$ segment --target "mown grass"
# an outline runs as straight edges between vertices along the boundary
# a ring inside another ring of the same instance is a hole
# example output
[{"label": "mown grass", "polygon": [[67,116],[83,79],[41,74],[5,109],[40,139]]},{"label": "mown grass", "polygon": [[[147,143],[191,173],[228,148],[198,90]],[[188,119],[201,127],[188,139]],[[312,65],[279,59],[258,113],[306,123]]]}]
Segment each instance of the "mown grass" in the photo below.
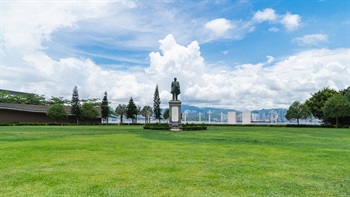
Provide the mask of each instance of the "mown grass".
[{"label": "mown grass", "polygon": [[183,131],[179,132],[143,130],[141,126],[23,126],[19,127],[0,127],[0,196],[7,196],[350,196],[350,129],[298,128],[232,127],[219,127],[211,126],[205,131]]}]

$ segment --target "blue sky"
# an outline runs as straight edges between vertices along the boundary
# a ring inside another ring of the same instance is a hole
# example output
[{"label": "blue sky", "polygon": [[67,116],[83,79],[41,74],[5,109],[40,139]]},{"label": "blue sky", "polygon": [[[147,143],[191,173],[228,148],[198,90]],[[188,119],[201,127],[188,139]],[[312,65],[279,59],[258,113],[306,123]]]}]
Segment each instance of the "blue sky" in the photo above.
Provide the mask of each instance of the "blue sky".
[{"label": "blue sky", "polygon": [[[191,34],[179,41],[179,44],[185,45],[194,40],[198,40],[201,47],[201,51],[207,62],[210,63],[223,62],[228,63],[233,61],[239,63],[243,63],[247,62],[254,63],[265,60],[266,55],[271,55],[279,57],[287,56],[292,53],[317,46],[331,48],[348,47],[349,43],[349,9],[349,2],[345,0],[335,1],[323,1],[316,0],[312,1],[270,1],[262,3],[258,1],[212,1],[197,3],[197,1],[177,1],[173,3],[166,3],[159,1],[151,1],[142,3],[144,7],[136,8],[135,12],[142,14],[148,14],[154,10],[161,12],[161,9],[169,10],[173,10],[179,15],[186,15],[190,20],[207,21],[218,18],[223,18],[234,21],[242,21],[242,23],[248,23],[257,11],[261,11],[267,8],[274,9],[277,15],[283,15],[287,13],[296,14],[301,17],[299,26],[294,30],[288,30],[282,27],[282,25],[275,22],[266,21],[254,26],[255,30],[249,33],[245,32],[241,33],[238,38],[229,38],[215,39],[207,41],[199,35],[192,35],[194,30],[188,31]],[[85,56],[90,58],[100,65],[107,64],[118,64],[131,66],[140,64],[145,66],[149,65],[149,60],[148,56],[151,51],[158,50],[159,45],[158,40],[170,33],[175,37],[180,36],[184,32],[163,32],[163,37],[157,39],[156,37],[147,37],[152,41],[145,46],[141,45],[125,46],[121,46],[109,43],[110,40],[132,40],[136,37],[149,36],[149,32],[144,32],[136,30],[126,32],[122,34],[110,32],[100,32],[100,30],[93,30],[89,32],[74,31],[67,29],[55,32],[52,36],[52,40],[47,45],[48,47],[47,52],[56,58],[61,58],[66,56],[66,54],[58,55],[61,51],[54,50],[56,46],[66,42],[64,45],[77,51],[73,52],[76,57]],[[295,38],[314,34],[321,34],[327,36],[327,41],[321,41],[310,44],[301,45],[296,42],[292,42]],[[100,35],[106,38],[98,41],[94,40],[94,37]],[[173,22],[168,20],[169,24],[160,24],[164,28]],[[77,24],[86,25],[86,20]],[[171,29],[176,29],[176,25],[168,28]],[[77,38],[77,34],[84,36]],[[272,28],[278,32],[273,32]],[[145,20],[149,20],[146,16]]]},{"label": "blue sky", "polygon": [[303,102],[313,93],[324,87],[329,87],[339,90],[349,86],[350,4],[349,0],[257,1],[247,0],[223,1],[130,1],[10,1],[2,0],[1,5],[1,37],[2,41],[1,74],[1,88],[21,91],[34,92],[48,96],[63,96],[69,98],[74,85],[77,85],[82,97],[102,97],[104,90],[108,92],[112,105],[126,103],[131,96],[140,105],[152,105],[154,88],[158,84],[160,88],[162,102],[164,106],[171,97],[169,86],[174,77],[178,78],[183,89],[180,97],[186,104],[207,107],[222,107],[238,109],[254,109],[274,107],[288,107],[295,99]]}]

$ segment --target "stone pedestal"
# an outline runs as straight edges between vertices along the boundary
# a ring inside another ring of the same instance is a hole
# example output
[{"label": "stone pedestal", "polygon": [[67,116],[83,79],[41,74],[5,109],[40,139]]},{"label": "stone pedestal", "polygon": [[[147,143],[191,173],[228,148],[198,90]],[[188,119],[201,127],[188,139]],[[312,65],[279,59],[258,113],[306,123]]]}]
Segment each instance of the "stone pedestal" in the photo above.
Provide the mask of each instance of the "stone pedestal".
[{"label": "stone pedestal", "polygon": [[171,127],[172,130],[178,130],[180,128],[181,124],[181,101],[176,100],[173,100],[169,101],[169,123]]}]

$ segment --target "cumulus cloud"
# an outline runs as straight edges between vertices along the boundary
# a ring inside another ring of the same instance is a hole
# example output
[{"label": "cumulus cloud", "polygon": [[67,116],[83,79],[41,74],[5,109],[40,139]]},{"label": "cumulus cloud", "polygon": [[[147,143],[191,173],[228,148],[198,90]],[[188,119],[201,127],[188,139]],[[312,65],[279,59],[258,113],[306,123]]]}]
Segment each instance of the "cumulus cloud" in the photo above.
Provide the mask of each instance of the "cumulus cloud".
[{"label": "cumulus cloud", "polygon": [[262,11],[258,11],[254,14],[253,19],[259,21],[257,22],[272,21],[276,20],[277,16],[275,13],[275,10],[274,10],[270,8],[267,8]]},{"label": "cumulus cloud", "polygon": [[245,35],[255,30],[255,25],[265,22],[275,25],[276,26],[269,28],[269,32],[278,32],[279,30],[276,25],[282,25],[287,31],[291,31],[295,30],[299,28],[301,24],[301,17],[297,14],[292,14],[288,11],[286,14],[282,15],[277,14],[275,10],[271,8],[265,8],[267,9],[259,10],[254,13],[253,17],[249,20],[243,21],[245,20],[229,20],[224,18],[220,18],[212,20],[204,24],[204,29],[207,34],[204,34],[207,38],[201,41],[206,42],[217,39],[224,39],[229,38],[238,40],[244,38]]},{"label": "cumulus cloud", "polygon": [[291,31],[297,29],[300,25],[301,21],[301,17],[299,15],[295,14],[290,14],[288,11],[282,18],[280,22],[284,25],[287,30]]},{"label": "cumulus cloud", "polygon": [[[63,3],[57,2],[14,2],[10,3],[5,3],[2,9],[3,13],[2,25],[3,25],[2,31],[4,42],[4,48],[11,49],[15,48],[24,52],[43,49],[42,42],[46,40],[50,40],[51,33],[60,28],[73,28],[77,21],[84,19],[96,18],[105,14],[101,11],[106,7],[107,2],[96,3],[88,2],[83,3],[79,2],[67,2]],[[21,30],[18,29],[19,26]]]},{"label": "cumulus cloud", "polygon": [[293,41],[302,46],[305,45],[318,45],[320,43],[327,42],[328,40],[328,36],[324,34],[311,34],[309,35],[305,35],[301,37],[294,38]]},{"label": "cumulus cloud", "polygon": [[[44,42],[50,41],[52,34],[62,28],[78,28],[78,22],[82,20],[90,20],[96,18],[102,17],[106,14],[105,10],[110,2],[106,1],[100,2],[67,2],[63,3],[45,2],[22,2],[4,3],[3,13],[2,40],[2,55],[3,59],[1,67],[1,78],[0,76],[1,87],[14,90],[44,94],[48,96],[62,96],[69,98],[72,89],[76,84],[79,88],[80,96],[83,98],[91,97],[98,98],[102,97],[105,90],[112,94],[109,94],[114,101],[120,100],[124,100],[128,97],[132,96],[140,102],[147,102],[152,96],[145,96],[144,91],[152,92],[155,86],[150,80],[148,84],[143,84],[144,75],[140,76],[139,70],[143,71],[143,69],[135,67],[128,70],[121,71],[109,70],[104,69],[89,59],[85,58],[77,58],[69,57],[54,59],[46,54]],[[130,3],[114,2],[119,4],[119,8],[123,6],[130,7]]]},{"label": "cumulus cloud", "polygon": [[228,20],[224,18],[219,18],[210,21],[205,24],[205,28],[209,30],[213,33],[214,33],[215,37],[219,37],[224,36],[227,31],[235,27],[234,26],[229,20]]},{"label": "cumulus cloud", "polygon": [[[252,109],[274,107],[287,107],[295,100],[303,100],[309,97],[311,93],[328,86],[337,89],[345,89],[349,83],[348,79],[349,73],[348,59],[349,49],[321,50],[312,50],[301,52],[277,61],[271,56],[267,56],[267,60],[256,64],[248,64],[218,66],[206,64],[201,54],[199,42],[195,41],[191,42],[187,45],[178,44],[173,35],[169,34],[159,42],[159,51],[154,51],[149,54],[150,65],[145,68],[137,66],[121,70],[112,70],[97,64],[89,58],[68,56],[61,58],[50,57],[46,52],[43,43],[50,40],[53,33],[62,28],[79,28],[79,21],[85,20],[90,21],[94,17],[103,17],[109,2],[95,3],[74,3],[63,6],[59,3],[55,4],[51,3],[36,5],[34,1],[30,10],[24,2],[19,7],[13,8],[19,4],[6,5],[3,21],[2,33],[3,41],[3,59],[1,67],[0,83],[2,88],[35,93],[50,96],[62,96],[70,98],[74,85],[78,86],[81,98],[101,98],[106,90],[113,106],[122,103],[126,103],[131,96],[138,105],[152,105],[154,89],[158,83],[163,106],[166,107],[167,101],[171,99],[170,84],[175,76],[180,82],[182,91],[180,98],[184,104],[203,106],[213,106],[240,109]],[[209,23],[207,30],[218,36],[227,36],[229,31],[236,30],[233,22],[225,19]],[[252,28],[252,24],[243,25],[236,25],[242,27],[245,33]],[[267,14],[263,18],[263,12],[259,19],[269,20],[273,18]],[[290,20],[290,28],[297,26]],[[216,24],[220,24],[218,30],[213,30]],[[278,16],[277,21],[284,17]],[[54,5],[57,9],[49,8]],[[56,11],[54,15],[49,14]],[[22,28],[20,33],[18,27]]]},{"label": "cumulus cloud", "polygon": [[[296,30],[301,24],[301,18],[299,15],[288,12],[284,15],[280,15],[276,14],[274,9],[270,8],[267,8],[261,11],[260,10],[255,13],[252,20],[257,22],[260,23],[267,21],[271,23],[284,25],[283,26],[289,31]],[[276,32],[277,32],[279,28],[273,27],[269,29],[269,31]]]},{"label": "cumulus cloud", "polygon": [[181,99],[186,103],[199,106],[222,106],[240,109],[253,109],[267,107],[288,107],[294,100],[304,100],[311,96],[309,94],[315,92],[324,87],[329,87],[337,89],[342,89],[347,87],[348,83],[346,79],[350,71],[347,62],[349,50],[347,49],[328,50],[328,49],[306,51],[298,53],[283,60],[277,61],[271,56],[267,56],[267,61],[256,64],[244,64],[231,68],[222,69],[222,68],[206,65],[200,54],[200,49],[197,42],[193,42],[186,47],[177,44],[173,36],[169,35],[161,41],[162,54],[155,52],[150,53],[151,66],[145,70],[147,73],[157,78],[159,82],[166,84],[164,92],[170,98],[167,86],[173,77],[177,76],[181,84],[182,90]]}]

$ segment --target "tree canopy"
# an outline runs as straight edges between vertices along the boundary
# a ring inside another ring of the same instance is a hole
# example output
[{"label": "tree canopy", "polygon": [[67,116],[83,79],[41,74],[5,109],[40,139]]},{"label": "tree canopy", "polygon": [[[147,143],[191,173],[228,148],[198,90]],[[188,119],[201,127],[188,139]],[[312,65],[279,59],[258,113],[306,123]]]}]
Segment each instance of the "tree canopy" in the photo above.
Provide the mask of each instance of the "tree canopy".
[{"label": "tree canopy", "polygon": [[127,110],[127,106],[124,104],[119,104],[116,108],[115,113],[116,111],[116,114],[120,116],[120,122],[122,125],[123,121],[123,116],[126,115]]},{"label": "tree canopy", "polygon": [[83,119],[85,120],[89,120],[96,119],[99,115],[99,114],[92,103],[84,103],[81,108],[81,114]]},{"label": "tree canopy", "polygon": [[327,87],[311,95],[313,96],[307,100],[306,100],[305,104],[307,105],[311,112],[313,116],[324,121],[325,122],[329,122],[329,120],[325,119],[322,108],[327,100],[333,96],[334,95],[338,93],[338,92],[334,90]]},{"label": "tree canopy", "polygon": [[339,125],[339,118],[344,117],[349,117],[350,115],[350,101],[343,95],[339,94],[335,94],[335,95],[328,99],[322,109],[325,117],[328,118],[335,118],[336,120],[336,127],[340,126]]},{"label": "tree canopy", "polygon": [[294,119],[298,120],[297,121],[298,126],[299,124],[300,119],[305,119],[310,116],[311,116],[311,113],[306,104],[303,104],[298,101],[294,101],[287,111],[286,115],[284,116],[289,120]]},{"label": "tree canopy", "polygon": [[50,106],[47,111],[47,115],[51,118],[56,120],[57,123],[60,120],[67,119],[68,117],[67,112],[65,110],[63,105],[61,104],[55,104],[51,106]]},{"label": "tree canopy", "polygon": [[163,117],[164,119],[168,119],[169,117],[169,108],[167,108],[164,112]]},{"label": "tree canopy", "polygon": [[150,123],[150,117],[152,116],[153,112],[152,107],[147,105],[148,106],[144,106],[141,111],[141,115],[145,117],[145,124]]},{"label": "tree canopy", "polygon": [[23,104],[40,105],[44,105],[47,103],[45,99],[44,95],[39,95],[31,93],[28,94],[24,93],[12,94],[9,92],[5,91],[1,91],[0,94],[0,102],[3,103],[8,103]]}]

